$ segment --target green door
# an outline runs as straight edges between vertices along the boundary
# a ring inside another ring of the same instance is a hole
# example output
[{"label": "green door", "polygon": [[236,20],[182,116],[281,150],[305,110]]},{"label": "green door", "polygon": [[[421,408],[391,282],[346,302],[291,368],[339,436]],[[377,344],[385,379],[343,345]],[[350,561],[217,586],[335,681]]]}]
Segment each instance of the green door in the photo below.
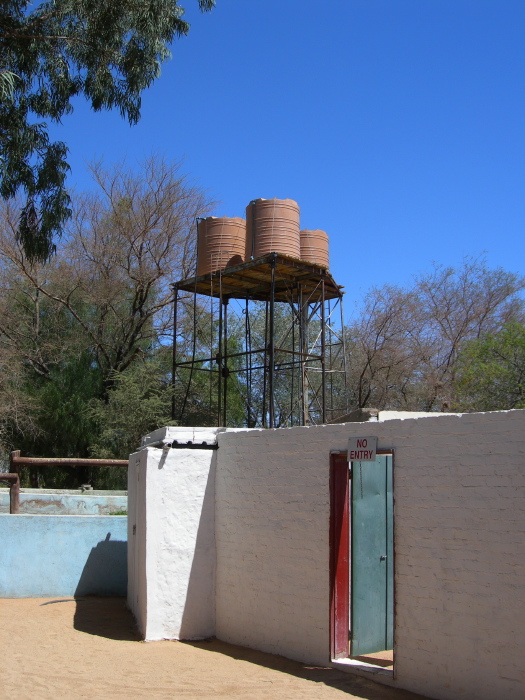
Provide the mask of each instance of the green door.
[{"label": "green door", "polygon": [[393,648],[393,526],[392,455],[378,455],[375,462],[352,462],[351,564],[351,656],[363,655]]}]

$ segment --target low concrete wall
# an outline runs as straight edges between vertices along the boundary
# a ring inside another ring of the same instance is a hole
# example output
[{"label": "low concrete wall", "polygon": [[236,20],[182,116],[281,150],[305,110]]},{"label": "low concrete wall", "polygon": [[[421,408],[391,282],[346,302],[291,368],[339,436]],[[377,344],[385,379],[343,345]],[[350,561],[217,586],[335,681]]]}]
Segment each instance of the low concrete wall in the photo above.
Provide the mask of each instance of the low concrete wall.
[{"label": "low concrete wall", "polygon": [[97,595],[112,595],[125,596],[127,591],[127,518],[123,516],[64,516],[42,515],[10,515],[0,514],[1,563],[0,570],[0,597],[4,598]]},{"label": "low concrete wall", "polygon": [[[127,493],[123,491],[108,491],[96,490],[92,491],[45,489],[37,489],[23,488],[20,492],[20,514],[76,515],[108,515],[127,510]],[[0,488],[0,513],[9,513],[9,489]]]}]

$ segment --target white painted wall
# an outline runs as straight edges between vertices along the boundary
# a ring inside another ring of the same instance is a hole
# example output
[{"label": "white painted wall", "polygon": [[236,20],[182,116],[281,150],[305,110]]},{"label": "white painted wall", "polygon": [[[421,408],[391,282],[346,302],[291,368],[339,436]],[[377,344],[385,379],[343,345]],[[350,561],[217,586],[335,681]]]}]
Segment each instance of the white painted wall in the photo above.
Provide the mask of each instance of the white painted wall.
[{"label": "white painted wall", "polygon": [[128,515],[130,548],[135,548],[129,559],[130,583],[128,601],[145,640],[175,639],[200,639],[215,635],[215,551],[214,528],[215,504],[214,500],[216,451],[208,449],[177,449],[146,447],[130,459],[128,493],[130,505]]},{"label": "white painted wall", "polygon": [[525,411],[431,417],[282,430],[224,433],[219,436],[216,523],[217,557],[217,635],[220,639],[276,653],[305,662],[329,663],[329,450],[344,450],[349,436],[378,435],[378,447],[395,449],[395,593],[396,597],[395,650],[397,685],[434,697],[455,700],[522,700],[525,696],[525,575]]},{"label": "white painted wall", "polygon": [[136,619],[139,630],[144,634],[147,620],[147,591],[146,568],[146,482],[147,450],[142,450],[129,456],[128,468],[128,590],[127,595],[128,605]]},{"label": "white painted wall", "polygon": [[[330,445],[323,441],[326,428],[303,429],[256,430],[245,433],[224,433],[219,438],[219,466],[217,476],[216,538],[217,542],[217,635],[220,639],[300,660],[327,663],[329,646],[328,612],[329,580],[329,553],[328,544],[330,511],[328,458]],[[311,439],[317,436],[321,442],[318,454]]]},{"label": "white painted wall", "polygon": [[377,435],[379,448],[394,449],[395,604],[395,685],[445,700],[522,700],[525,696],[525,489],[525,410],[493,413],[391,419],[374,422],[274,430],[226,431],[218,435],[219,451],[145,448],[130,466],[130,529],[136,520],[136,556],[130,572],[130,604],[146,639],[206,637],[215,633],[220,639],[315,664],[329,664],[329,451],[346,449],[348,437]]}]

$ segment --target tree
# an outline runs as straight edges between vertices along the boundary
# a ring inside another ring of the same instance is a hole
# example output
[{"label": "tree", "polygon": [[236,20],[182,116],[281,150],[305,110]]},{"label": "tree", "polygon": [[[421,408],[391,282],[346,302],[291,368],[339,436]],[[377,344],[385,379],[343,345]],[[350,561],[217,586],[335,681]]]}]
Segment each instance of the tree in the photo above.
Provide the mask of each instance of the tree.
[{"label": "tree", "polygon": [[91,453],[96,457],[126,459],[129,454],[140,448],[141,438],[150,431],[169,423],[171,414],[170,358],[168,353],[159,352],[147,361],[143,359],[124,372],[114,373],[113,388],[106,399],[93,399],[89,407],[88,414],[98,425],[97,433],[91,445]]},{"label": "tree", "polygon": [[37,419],[39,404],[27,391],[24,368],[23,363],[18,355],[5,348],[0,347],[0,471],[5,472],[9,471],[8,445],[12,442],[13,435],[24,436],[36,436],[40,432]]},{"label": "tree", "polygon": [[6,342],[19,351],[38,374],[48,375],[51,364],[58,362],[62,351],[68,355],[88,349],[101,372],[107,389],[111,385],[110,372],[125,370],[138,357],[171,333],[172,280],[190,275],[195,263],[195,217],[208,214],[212,204],[203,191],[180,173],[180,164],[151,158],[137,175],[122,165],[106,170],[99,163],[93,167],[93,175],[99,187],[95,194],[79,196],[75,201],[74,214],[68,223],[65,242],[51,261],[44,266],[28,260],[20,243],[16,239],[17,209],[10,205],[4,206],[4,224],[0,236],[0,259],[5,269],[0,276],[4,313],[0,320],[0,330]]},{"label": "tree", "polygon": [[[119,402],[112,392],[127,386],[122,376],[139,364],[149,371],[149,363],[155,364],[172,332],[172,282],[195,273],[195,216],[208,214],[212,204],[205,192],[180,173],[180,164],[150,158],[138,174],[121,165],[107,170],[97,163],[92,169],[99,191],[74,198],[74,210],[58,253],[45,265],[29,261],[16,237],[17,207],[10,200],[0,210],[0,355],[18,359],[23,392],[31,406],[31,417],[39,433],[13,429],[7,442],[35,456],[82,457],[108,448],[110,440],[101,441],[101,413],[90,410],[98,400],[111,408],[113,422]],[[167,415],[162,403],[151,402],[139,425],[150,430]],[[65,471],[54,480],[64,486],[75,476]],[[95,469],[85,480],[102,478]],[[133,375],[142,391],[140,372]],[[156,383],[166,384],[165,370]]]},{"label": "tree", "polygon": [[382,409],[434,411],[451,411],[455,401],[458,361],[467,342],[501,331],[506,323],[525,320],[525,304],[520,294],[525,287],[525,279],[501,269],[490,270],[483,259],[466,258],[458,269],[436,265],[430,273],[417,276],[412,287],[405,289],[386,285],[372,290],[365,299],[360,315],[347,329],[352,402],[357,407],[371,406]]},{"label": "tree", "polygon": [[[160,65],[171,55],[167,47],[174,39],[188,33],[189,25],[183,18],[184,11],[176,0],[112,0],[51,0],[34,5],[26,0],[6,0],[0,8],[0,92],[3,98],[0,102],[0,197],[12,199],[21,189],[26,197],[17,226],[17,234],[29,261],[44,262],[54,252],[53,237],[62,233],[65,222],[71,214],[70,198],[64,185],[68,169],[66,145],[62,142],[50,142],[47,128],[46,119],[56,122],[73,111],[71,100],[75,95],[84,95],[95,111],[117,108],[132,125],[140,118],[141,94],[160,74]],[[197,0],[202,11],[211,10],[216,0]]]},{"label": "tree", "polygon": [[468,343],[459,358],[456,406],[456,410],[477,411],[502,410],[525,407],[525,327],[518,323],[508,323],[498,334],[491,334]]}]

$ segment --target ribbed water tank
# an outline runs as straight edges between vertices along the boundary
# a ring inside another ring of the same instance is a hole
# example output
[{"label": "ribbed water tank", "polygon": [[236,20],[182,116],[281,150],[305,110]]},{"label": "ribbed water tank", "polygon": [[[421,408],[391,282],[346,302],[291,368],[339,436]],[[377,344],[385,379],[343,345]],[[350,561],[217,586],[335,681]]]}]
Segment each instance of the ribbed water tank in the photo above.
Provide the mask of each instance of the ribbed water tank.
[{"label": "ribbed water tank", "polygon": [[246,222],[243,218],[237,217],[232,218],[226,217],[208,217],[199,221],[198,226],[198,257],[197,276],[207,274],[237,264],[244,262],[246,239]]},{"label": "ribbed water tank", "polygon": [[300,244],[301,252],[300,256],[302,260],[315,264],[328,269],[329,267],[329,255],[328,236],[326,232],[322,230],[300,230]]},{"label": "ribbed water tank", "polygon": [[246,210],[246,251],[245,258],[247,262],[251,257],[256,258],[272,252],[276,252],[296,258],[300,258],[300,212],[299,205],[292,199],[258,199],[251,201]]}]

